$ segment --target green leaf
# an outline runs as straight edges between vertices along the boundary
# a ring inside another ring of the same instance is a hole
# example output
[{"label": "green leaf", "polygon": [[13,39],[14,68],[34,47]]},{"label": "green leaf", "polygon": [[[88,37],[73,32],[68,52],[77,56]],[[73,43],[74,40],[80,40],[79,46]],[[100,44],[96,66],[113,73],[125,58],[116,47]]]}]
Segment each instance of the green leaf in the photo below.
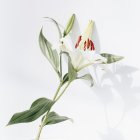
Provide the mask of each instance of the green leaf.
[{"label": "green leaf", "polygon": [[69,82],[69,76],[67,72],[63,77],[63,81],[62,84],[65,84],[68,80]]},{"label": "green leaf", "polygon": [[77,73],[72,64],[70,58],[68,64],[68,69],[69,81],[74,81],[72,80],[76,79],[77,75]]},{"label": "green leaf", "polygon": [[62,37],[62,35],[58,22],[52,18],[48,17],[43,17],[49,19],[56,25],[59,35],[60,40]]},{"label": "green leaf", "polygon": [[49,125],[59,123],[70,119],[70,118],[63,116],[61,116],[54,112],[50,112],[47,117],[45,121],[45,125]]},{"label": "green leaf", "polygon": [[69,20],[63,34],[63,38],[64,37],[67,35],[68,35],[72,28],[74,24],[75,18],[75,14],[73,14]]},{"label": "green leaf", "polygon": [[70,81],[70,82],[76,79],[77,77],[77,73],[73,66],[71,61],[71,57],[70,57],[68,52],[61,52],[62,54],[66,54],[68,58],[68,73],[64,75],[63,79],[63,83],[65,80],[65,82]]},{"label": "green leaf", "polygon": [[46,98],[40,98],[38,99],[32,103],[32,104],[29,110],[28,110],[14,114],[10,120],[8,124],[9,125],[20,123],[24,123],[31,122],[37,119],[47,111],[51,108],[54,103],[53,101]]},{"label": "green leaf", "polygon": [[76,79],[77,77],[77,73],[72,64],[70,56],[68,54],[68,73],[69,81],[72,81]]},{"label": "green leaf", "polygon": [[77,79],[81,79],[88,80],[91,84],[91,88],[94,84],[94,81],[92,76],[90,75],[92,74],[86,74],[82,76],[77,78]]},{"label": "green leaf", "polygon": [[124,57],[111,54],[105,53],[101,53],[103,54],[99,54],[107,59],[107,62],[106,63],[108,64],[116,62],[122,60]]},{"label": "green leaf", "polygon": [[60,78],[59,67],[59,57],[57,51],[54,49],[52,49],[52,45],[51,44],[45,37],[42,32],[42,29],[41,29],[39,37],[39,43],[41,50],[44,55],[48,60],[50,62],[54,69],[57,73]]}]

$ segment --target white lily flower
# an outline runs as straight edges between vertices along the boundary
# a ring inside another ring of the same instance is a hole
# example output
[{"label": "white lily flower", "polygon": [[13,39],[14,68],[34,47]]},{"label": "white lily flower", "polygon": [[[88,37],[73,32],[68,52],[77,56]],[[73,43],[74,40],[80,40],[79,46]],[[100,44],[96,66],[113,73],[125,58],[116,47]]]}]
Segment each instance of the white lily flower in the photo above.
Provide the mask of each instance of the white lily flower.
[{"label": "white lily flower", "polygon": [[88,25],[83,35],[81,36],[79,36],[77,43],[76,42],[75,48],[76,49],[72,50],[72,43],[65,38],[63,38],[61,39],[62,45],[60,47],[61,50],[69,53],[69,54],[71,58],[72,64],[75,70],[78,71],[79,71],[86,67],[94,64],[98,64],[105,63],[107,61],[106,58],[105,58],[98,54],[96,54],[94,50],[95,50],[94,44],[91,38],[92,37],[93,25],[94,24],[92,20],[91,20]]},{"label": "white lily flower", "polygon": [[83,35],[81,36],[79,36],[78,40],[75,46],[75,48],[77,48],[81,49],[85,51],[86,50],[92,50],[90,51],[95,50],[94,44],[91,38],[92,36],[94,22],[91,20],[90,20],[88,25]]}]

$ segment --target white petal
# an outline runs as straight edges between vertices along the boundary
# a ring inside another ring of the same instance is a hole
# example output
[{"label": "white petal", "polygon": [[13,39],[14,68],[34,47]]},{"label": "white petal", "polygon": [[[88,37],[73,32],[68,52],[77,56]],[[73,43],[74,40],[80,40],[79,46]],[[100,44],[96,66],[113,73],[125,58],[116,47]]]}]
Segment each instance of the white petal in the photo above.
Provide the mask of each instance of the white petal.
[{"label": "white petal", "polygon": [[104,57],[103,57],[99,54],[98,54],[94,51],[83,51],[83,54],[89,62],[94,62],[98,64],[99,62],[99,64],[102,63],[106,63],[107,61],[108,60]]},{"label": "white petal", "polygon": [[81,63],[78,70],[80,70],[91,65],[98,64],[106,63],[107,60],[105,60],[107,59],[98,54],[94,54],[93,56],[88,55],[88,52],[87,54],[86,52],[84,56],[83,54],[84,60],[82,64]]},{"label": "white petal", "polygon": [[85,59],[80,51],[74,51],[76,52],[72,51],[74,52],[69,52],[72,62],[73,65],[76,70],[80,69],[78,68],[81,67],[81,64],[82,66],[85,62]]},{"label": "white petal", "polygon": [[96,54],[95,55],[94,53],[93,58],[91,58],[91,61],[95,62],[97,64],[106,63],[107,61],[107,59],[106,58],[101,56],[102,55]]}]

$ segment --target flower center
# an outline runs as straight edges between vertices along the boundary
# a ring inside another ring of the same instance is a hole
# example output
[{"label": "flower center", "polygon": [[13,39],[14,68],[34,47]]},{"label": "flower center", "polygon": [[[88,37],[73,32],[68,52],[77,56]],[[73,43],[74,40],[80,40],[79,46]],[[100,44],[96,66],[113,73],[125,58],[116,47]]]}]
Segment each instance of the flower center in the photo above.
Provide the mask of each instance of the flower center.
[{"label": "flower center", "polygon": [[79,46],[81,42],[82,41],[83,43],[82,47],[83,46],[81,49],[85,50],[84,51],[88,50],[92,51],[95,50],[94,44],[92,40],[88,38],[89,39],[83,40],[82,39],[82,36],[79,36],[78,40],[75,46],[76,49],[80,47]]}]

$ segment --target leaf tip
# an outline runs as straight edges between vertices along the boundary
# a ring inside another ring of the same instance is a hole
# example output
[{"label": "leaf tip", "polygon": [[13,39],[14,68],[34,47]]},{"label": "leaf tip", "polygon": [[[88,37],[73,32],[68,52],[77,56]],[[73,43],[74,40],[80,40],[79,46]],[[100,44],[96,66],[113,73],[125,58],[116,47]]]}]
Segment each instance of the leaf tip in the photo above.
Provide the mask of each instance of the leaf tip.
[{"label": "leaf tip", "polygon": [[10,120],[7,125],[6,123],[6,126],[8,126],[12,125],[12,122]]},{"label": "leaf tip", "polygon": [[120,58],[121,60],[125,58],[124,56],[120,56]]},{"label": "leaf tip", "polygon": [[69,121],[72,123],[74,123],[74,120],[70,118],[69,117]]},{"label": "leaf tip", "polygon": [[6,127],[10,125],[9,122],[7,125],[6,123]]}]

